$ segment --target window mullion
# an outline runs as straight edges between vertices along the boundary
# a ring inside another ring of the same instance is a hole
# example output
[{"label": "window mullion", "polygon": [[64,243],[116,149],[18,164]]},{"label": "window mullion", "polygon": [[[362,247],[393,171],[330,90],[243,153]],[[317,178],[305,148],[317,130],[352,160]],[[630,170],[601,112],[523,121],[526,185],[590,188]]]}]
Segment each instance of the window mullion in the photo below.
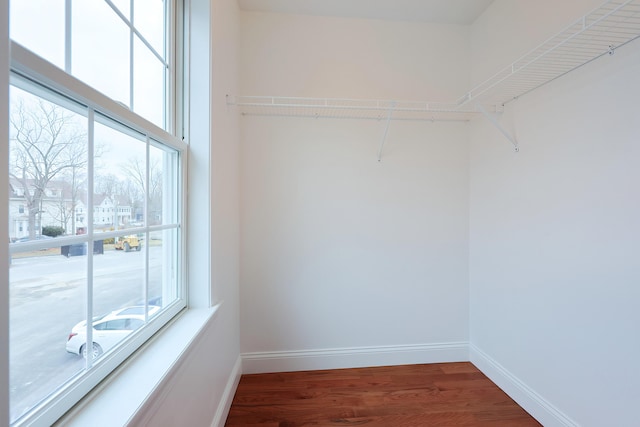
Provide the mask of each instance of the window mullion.
[{"label": "window mullion", "polygon": [[130,12],[131,22],[128,23],[129,29],[129,37],[130,35],[129,44],[129,83],[130,97],[129,104],[131,111],[135,111],[134,106],[134,8],[134,0],[130,0]]},{"label": "window mullion", "polygon": [[153,54],[165,67],[169,67],[169,64],[162,55],[159,54],[156,50],[147,40],[135,27],[133,23],[133,12],[134,6],[133,4],[134,0],[131,0],[130,12],[131,20],[128,20],[116,6],[109,0],[104,0],[113,10],[118,16],[131,30],[145,45]]},{"label": "window mullion", "polygon": [[72,74],[72,0],[65,0],[65,54],[65,71],[70,74]]},{"label": "window mullion", "polygon": [[151,52],[164,66],[168,68],[169,64],[162,55],[159,54],[156,50],[139,31],[134,27],[132,27],[134,33],[140,40]]},{"label": "window mullion", "polygon": [[149,217],[148,210],[150,193],[149,189],[150,179],[150,149],[151,145],[149,136],[146,136],[146,155],[145,184],[144,210],[145,214],[145,242],[146,242],[144,255],[145,259],[144,272],[144,290],[143,288],[145,311],[145,323],[148,323],[148,316],[149,312],[148,307],[149,297],[148,293],[149,285],[149,264],[150,248]]},{"label": "window mullion", "polygon": [[80,103],[93,107],[116,120],[130,127],[148,135],[176,149],[183,150],[187,147],[183,142],[163,129],[130,111],[128,107],[113,100],[74,77],[44,60],[18,44],[11,42],[11,67],[14,72],[32,81],[42,84],[63,96],[73,99]]},{"label": "window mullion", "polygon": [[94,138],[95,120],[94,121],[95,113],[93,108],[88,108],[88,138],[87,181],[87,234],[89,238],[87,242],[87,266],[86,289],[86,309],[87,329],[86,333],[87,341],[85,345],[87,357],[85,358],[86,368],[88,370],[92,367],[93,363],[93,301],[93,264],[94,212],[94,154],[95,142]]},{"label": "window mullion", "polygon": [[164,15],[164,21],[165,33],[163,43],[163,51],[167,60],[170,65],[165,67],[164,80],[164,99],[169,99],[171,102],[165,102],[163,114],[164,124],[164,128],[168,130],[175,135],[178,135],[178,121],[176,115],[176,110],[175,102],[177,99],[177,88],[178,88],[176,76],[177,60],[176,61],[177,45],[174,45],[174,48],[170,48],[171,42],[177,40],[177,19],[176,15],[173,11],[173,3],[165,2]]}]

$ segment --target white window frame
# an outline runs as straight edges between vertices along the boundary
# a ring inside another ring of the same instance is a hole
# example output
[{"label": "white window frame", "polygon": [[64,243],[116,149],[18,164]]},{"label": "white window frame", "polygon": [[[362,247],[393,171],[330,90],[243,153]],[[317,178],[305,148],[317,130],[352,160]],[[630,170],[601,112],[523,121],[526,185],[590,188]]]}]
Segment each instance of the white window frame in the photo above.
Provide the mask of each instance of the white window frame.
[{"label": "white window frame", "polygon": [[[181,45],[182,41],[181,25],[182,13],[177,1],[172,1],[171,30],[177,37],[168,60],[173,64],[168,80],[172,82],[173,100],[168,105],[170,133],[138,115],[79,80],[56,67],[15,42],[10,41],[8,31],[9,24],[0,26],[0,58],[10,58],[10,66],[0,68],[0,134],[3,142],[0,146],[0,159],[9,159],[8,146],[9,112],[9,93],[10,71],[16,75],[42,85],[44,91],[50,91],[87,107],[90,124],[94,110],[122,125],[145,135],[148,143],[152,140],[159,141],[179,152],[180,157],[179,174],[180,183],[176,184],[180,192],[180,206],[178,216],[180,226],[179,233],[180,298],[166,307],[143,328],[130,336],[126,342],[101,358],[101,362],[78,378],[68,383],[37,406],[12,426],[51,425],[62,416],[124,361],[145,342],[185,308],[188,296],[185,254],[186,250],[187,155],[188,151],[182,136],[174,134],[175,130],[183,128],[181,111],[182,84],[178,83],[182,77]],[[0,246],[0,270],[8,273],[0,276],[0,345],[9,344],[9,326],[8,322],[9,306],[9,261],[10,249],[6,243]],[[0,427],[9,426],[9,393],[0,393]],[[9,385],[9,352],[0,352],[0,385]],[[0,0],[0,23],[9,23],[8,0]],[[49,242],[29,242],[20,245],[19,251],[46,246]],[[8,242],[8,227],[0,227],[0,238]],[[85,241],[87,237],[76,236],[65,239],[65,243]],[[5,184],[0,190],[0,196],[8,200],[9,194]],[[8,222],[8,212],[0,212],[0,221]],[[151,227],[145,226],[146,232],[167,228],[162,226]],[[86,254],[91,265],[91,250]],[[91,318],[91,308],[88,308],[87,318]],[[91,301],[91,290],[87,298]],[[59,240],[54,246],[60,246]]]},{"label": "white window frame", "polygon": [[[4,387],[0,392],[0,427],[9,426],[9,352],[4,349],[8,349],[9,337],[9,256],[8,248],[9,234],[8,226],[1,226],[0,231],[0,239],[3,243],[0,247],[0,272],[4,272],[0,277],[0,345],[3,349],[0,354],[0,387]],[[10,56],[9,41],[9,13],[8,0],[0,0],[0,161],[8,162],[9,156],[8,140],[9,136],[9,64],[4,60]],[[5,179],[0,179],[0,200],[9,200],[8,173]],[[0,224],[8,224],[9,218],[8,209],[0,209]]]}]

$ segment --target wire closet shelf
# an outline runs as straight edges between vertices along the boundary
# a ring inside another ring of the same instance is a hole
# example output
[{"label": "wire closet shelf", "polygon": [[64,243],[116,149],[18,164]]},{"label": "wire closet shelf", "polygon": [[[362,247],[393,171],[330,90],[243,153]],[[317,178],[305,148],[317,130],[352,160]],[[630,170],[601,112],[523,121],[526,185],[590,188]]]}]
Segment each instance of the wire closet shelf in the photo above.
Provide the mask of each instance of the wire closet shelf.
[{"label": "wire closet shelf", "polygon": [[374,100],[330,98],[309,98],[266,96],[227,96],[227,104],[238,106],[242,115],[390,120],[453,121],[467,121],[482,113],[502,111],[504,105],[568,73],[605,55],[612,55],[616,49],[633,41],[640,37],[640,0],[610,0],[573,23],[466,93],[456,101],[450,103],[414,101]]}]

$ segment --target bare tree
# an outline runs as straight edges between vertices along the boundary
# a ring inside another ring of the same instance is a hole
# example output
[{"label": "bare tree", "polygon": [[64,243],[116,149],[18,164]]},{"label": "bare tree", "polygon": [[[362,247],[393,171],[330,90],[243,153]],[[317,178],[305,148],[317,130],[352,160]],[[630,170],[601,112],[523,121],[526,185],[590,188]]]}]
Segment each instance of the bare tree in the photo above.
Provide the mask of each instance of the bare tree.
[{"label": "bare tree", "polygon": [[10,138],[11,155],[9,175],[20,184],[28,211],[29,237],[34,238],[40,226],[39,221],[42,211],[42,203],[47,186],[50,181],[68,171],[74,174],[86,169],[87,159],[86,133],[68,110],[40,99],[36,102],[27,104],[24,100],[20,99],[12,105],[10,121],[12,131]]},{"label": "bare tree", "polygon": [[63,228],[69,227],[67,231],[73,233],[77,233],[77,209],[79,204],[83,197],[86,197],[86,187],[87,177],[85,169],[80,169],[76,167],[72,167],[63,174],[63,185],[57,207],[57,214],[53,217],[58,220]]},{"label": "bare tree", "polygon": [[[151,216],[161,215],[162,197],[162,169],[157,159],[152,159],[149,168],[149,173],[148,192],[145,191],[146,186],[147,188],[145,163],[139,159],[129,159],[128,163],[122,167],[123,173],[127,176],[131,178],[141,197],[146,193],[148,196],[148,211]],[[144,202],[142,197],[139,202]]]},{"label": "bare tree", "polygon": [[97,175],[94,182],[95,193],[108,196],[112,196],[118,194],[121,190],[122,184],[119,178],[115,175],[111,173],[101,175]]},{"label": "bare tree", "polygon": [[141,194],[145,194],[146,182],[146,173],[145,162],[140,160],[139,158],[132,158],[128,160],[127,164],[122,166],[121,168],[124,175],[130,177],[133,181]]}]

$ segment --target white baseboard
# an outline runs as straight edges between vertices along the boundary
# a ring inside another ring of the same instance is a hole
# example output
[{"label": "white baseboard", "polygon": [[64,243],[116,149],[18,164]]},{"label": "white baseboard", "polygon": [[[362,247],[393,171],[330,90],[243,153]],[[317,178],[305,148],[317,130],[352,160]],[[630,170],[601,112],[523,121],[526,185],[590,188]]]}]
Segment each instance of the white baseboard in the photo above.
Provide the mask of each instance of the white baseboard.
[{"label": "white baseboard", "polygon": [[241,354],[242,362],[242,370],[244,374],[332,369],[431,363],[459,362],[469,360],[468,342],[452,342],[430,344],[345,348],[296,351],[263,352],[245,353]]},{"label": "white baseboard", "polygon": [[580,427],[577,423],[541,396],[492,358],[477,347],[470,343],[469,349],[471,362],[530,414],[546,427]]},{"label": "white baseboard", "polygon": [[224,427],[235,393],[239,383],[242,372],[242,358],[239,356],[231,372],[226,386],[212,422],[211,427]]}]

